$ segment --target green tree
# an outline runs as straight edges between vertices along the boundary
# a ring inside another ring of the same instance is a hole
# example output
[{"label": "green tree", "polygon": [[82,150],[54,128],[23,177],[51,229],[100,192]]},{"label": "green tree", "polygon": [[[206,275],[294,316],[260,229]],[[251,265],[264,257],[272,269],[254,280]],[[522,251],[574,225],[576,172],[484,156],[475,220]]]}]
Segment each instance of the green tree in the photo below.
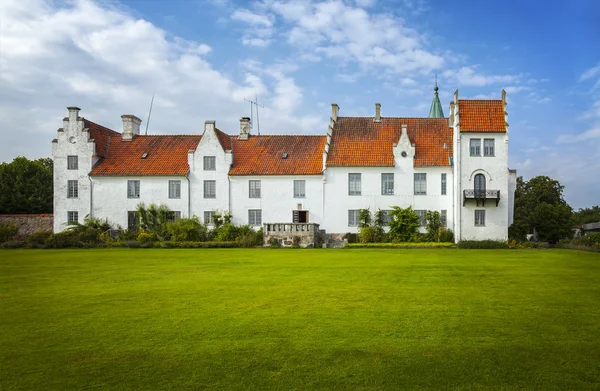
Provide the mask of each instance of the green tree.
[{"label": "green tree", "polygon": [[394,242],[407,242],[416,240],[419,234],[418,229],[420,225],[420,219],[419,217],[410,206],[404,209],[394,205],[390,214],[391,215],[389,237]]},{"label": "green tree", "polygon": [[440,229],[442,228],[441,220],[441,216],[439,212],[435,211],[426,211],[426,218],[427,222],[426,229],[427,230],[426,239],[429,242],[439,242]]},{"label": "green tree", "polygon": [[24,157],[17,157],[10,163],[0,163],[0,214],[19,213],[53,213],[53,163],[50,158],[46,158],[34,160],[30,160]]},{"label": "green tree", "polygon": [[580,208],[578,211],[573,213],[573,221],[572,219],[573,224],[584,224],[596,222],[600,222],[600,206],[593,206],[590,208],[583,208],[585,209]]},{"label": "green tree", "polygon": [[563,188],[558,181],[546,176],[539,176],[523,182],[522,177],[517,178],[517,184],[515,194],[515,206],[514,221],[509,230],[509,237],[519,240],[524,240],[527,234],[533,233],[534,228],[537,232],[540,240],[555,243],[562,238],[570,236],[572,211],[570,207],[563,198]]}]

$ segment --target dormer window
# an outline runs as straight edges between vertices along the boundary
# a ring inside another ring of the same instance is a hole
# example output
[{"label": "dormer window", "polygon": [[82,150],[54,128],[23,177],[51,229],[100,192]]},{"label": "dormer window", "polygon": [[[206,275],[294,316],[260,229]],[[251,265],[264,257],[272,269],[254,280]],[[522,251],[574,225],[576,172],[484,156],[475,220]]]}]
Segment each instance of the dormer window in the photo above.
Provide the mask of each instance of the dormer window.
[{"label": "dormer window", "polygon": [[287,153],[283,153],[282,158],[283,159],[287,159],[288,155]]},{"label": "dormer window", "polygon": [[142,159],[146,159],[148,157],[148,153],[143,153],[141,157]]}]

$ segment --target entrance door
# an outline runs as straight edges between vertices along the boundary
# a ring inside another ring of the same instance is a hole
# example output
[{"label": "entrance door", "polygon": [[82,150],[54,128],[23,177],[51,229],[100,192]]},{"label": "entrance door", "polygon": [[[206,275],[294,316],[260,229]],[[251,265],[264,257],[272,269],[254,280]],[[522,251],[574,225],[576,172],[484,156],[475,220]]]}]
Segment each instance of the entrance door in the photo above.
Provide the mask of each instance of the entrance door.
[{"label": "entrance door", "polygon": [[308,211],[304,210],[294,210],[293,213],[293,222],[296,223],[308,223]]}]

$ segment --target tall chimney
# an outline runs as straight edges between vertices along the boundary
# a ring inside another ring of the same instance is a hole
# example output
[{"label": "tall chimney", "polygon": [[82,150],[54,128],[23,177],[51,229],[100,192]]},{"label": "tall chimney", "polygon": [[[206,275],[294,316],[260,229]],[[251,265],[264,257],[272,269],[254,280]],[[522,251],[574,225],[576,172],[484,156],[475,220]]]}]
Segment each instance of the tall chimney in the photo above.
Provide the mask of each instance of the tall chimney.
[{"label": "tall chimney", "polygon": [[380,103],[376,103],[375,105],[376,109],[376,112],[374,121],[376,122],[380,122],[381,120],[381,105]]},{"label": "tall chimney", "polygon": [[131,141],[136,136],[140,134],[140,125],[142,120],[134,115],[126,114],[121,116],[123,123],[122,141]]},{"label": "tall chimney", "polygon": [[239,140],[248,140],[249,135],[250,131],[250,118],[248,117],[242,117],[240,120],[240,133],[238,139]]},{"label": "tall chimney", "polygon": [[332,110],[332,116],[331,116],[334,121],[338,120],[337,119],[340,107],[335,103],[333,103],[331,104]]},{"label": "tall chimney", "polygon": [[71,122],[75,123],[77,120],[79,116],[79,114],[80,108],[72,106],[71,107],[67,107],[69,115],[69,122]]}]

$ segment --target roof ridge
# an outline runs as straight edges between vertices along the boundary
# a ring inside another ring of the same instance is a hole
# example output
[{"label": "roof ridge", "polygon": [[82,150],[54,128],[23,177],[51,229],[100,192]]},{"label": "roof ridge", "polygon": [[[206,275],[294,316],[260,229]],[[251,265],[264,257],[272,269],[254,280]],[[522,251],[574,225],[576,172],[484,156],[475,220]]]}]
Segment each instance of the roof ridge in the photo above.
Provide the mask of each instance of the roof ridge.
[{"label": "roof ridge", "polygon": [[[410,119],[437,120],[446,120],[449,118],[447,117],[438,118],[422,117],[405,117],[385,116],[381,116],[382,119]],[[344,118],[362,118],[369,119],[376,118],[373,116],[338,116],[337,119]]]},{"label": "roof ridge", "polygon": [[[94,122],[84,117],[83,116],[84,123],[87,122],[88,122],[105,130],[107,130],[114,133],[120,134],[122,133],[113,130],[104,126]],[[87,128],[87,125],[86,126]]]}]

